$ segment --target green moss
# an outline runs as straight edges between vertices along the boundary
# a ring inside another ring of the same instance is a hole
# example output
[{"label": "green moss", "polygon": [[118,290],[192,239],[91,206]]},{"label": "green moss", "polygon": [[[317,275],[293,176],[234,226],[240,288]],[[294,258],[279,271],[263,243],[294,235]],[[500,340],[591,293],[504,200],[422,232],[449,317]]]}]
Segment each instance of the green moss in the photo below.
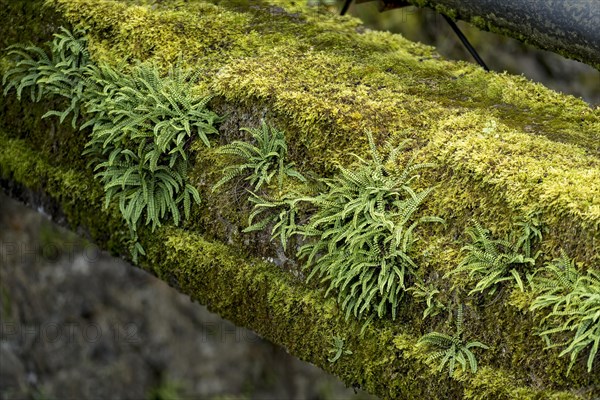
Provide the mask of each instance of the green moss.
[{"label": "green moss", "polygon": [[[381,391],[378,381],[387,381],[391,384],[388,395],[391,399],[407,397],[398,390],[409,382],[396,382],[392,377],[399,374],[399,370],[411,370],[410,366],[399,365],[392,341],[398,329],[390,324],[384,329],[369,329],[365,339],[359,339],[360,324],[352,321],[347,324],[332,299],[323,301],[321,293],[305,288],[301,283],[272,264],[257,260],[249,255],[222,244],[208,241],[197,235],[177,229],[163,229],[152,245],[148,246],[149,255],[145,262],[162,279],[172,284],[226,318],[239,325],[249,327],[268,339],[285,345],[290,352],[302,359],[309,360],[342,377],[346,382],[376,392]],[[353,354],[333,364],[328,362],[331,332],[343,332],[346,337],[346,345],[353,350]],[[222,296],[226,290],[230,295]]]},{"label": "green moss", "polygon": [[[28,20],[41,4],[0,0],[13,24],[0,27],[4,46],[27,39],[39,45],[64,22],[89,28],[92,58],[117,65],[122,58],[154,61],[163,68],[178,60],[203,74],[199,86],[217,93],[210,106],[230,119],[220,127],[222,144],[241,137],[240,126],[256,126],[262,116],[286,131],[291,157],[302,173],[313,171],[321,176],[333,173],[337,164],[347,165],[353,161],[348,153],[367,154],[366,130],[372,131],[378,143],[389,140],[393,146],[406,137],[414,139],[402,163],[414,154],[419,162],[435,161],[439,167],[422,175],[420,186],[437,185],[422,213],[446,218],[447,227],[424,226],[415,256],[421,274],[431,277],[449,302],[451,286],[465,283],[439,278],[459,262],[462,234],[473,216],[500,237],[510,231],[513,218],[538,210],[547,229],[542,248],[547,259],[557,256],[561,246],[580,261],[579,269],[591,268],[599,263],[600,193],[600,111],[572,97],[558,94],[518,76],[483,72],[476,66],[442,60],[432,49],[391,34],[365,30],[357,20],[305,9],[299,1],[168,1],[48,0],[44,16],[56,16],[55,23],[45,19]],[[334,302],[261,258],[275,257],[278,248],[268,242],[269,235],[242,236],[250,209],[242,191],[210,192],[227,160],[192,144],[196,163],[189,178],[200,190],[203,202],[183,229],[165,228],[156,237],[141,231],[141,240],[149,254],[144,267],[239,325],[250,327],[294,354],[342,377],[346,381],[388,398],[458,398],[463,394],[469,398],[547,398],[568,390],[589,398],[598,394],[599,378],[585,373],[581,364],[565,377],[567,361],[555,351],[543,351],[543,342],[533,335],[536,322],[508,302],[515,297],[505,291],[491,304],[484,298],[469,299],[465,333],[493,346],[480,359],[481,375],[465,375],[460,382],[433,375],[414,348],[417,336],[432,330],[444,331],[444,318],[421,321],[422,309],[413,303],[402,304],[398,324],[379,322],[370,327],[365,340],[360,340],[355,322],[344,323]],[[115,209],[101,211],[102,193],[80,155],[86,133],[73,131],[49,119],[39,122],[47,104],[33,105],[8,97],[0,99],[0,171],[3,178],[45,193],[62,207],[72,228],[86,227],[95,241],[111,251],[125,253],[127,230]],[[343,333],[354,354],[333,364],[327,362],[331,332]]]},{"label": "green moss", "polygon": [[49,214],[55,214],[74,231],[89,238],[115,254],[123,253],[126,248],[127,234],[127,229],[113,207],[109,212],[102,209],[102,189],[94,179],[89,171],[83,171],[77,167],[61,166],[49,161],[45,154],[32,150],[31,143],[25,140],[12,138],[0,128],[0,181],[11,182],[25,188],[30,192],[30,196],[40,199],[41,204],[38,208]]},{"label": "green moss", "polygon": [[551,392],[540,390],[536,390],[526,387],[521,386],[523,383],[518,381],[515,376],[505,371],[491,369],[484,366],[479,372],[468,384],[464,393],[464,399],[471,400],[484,400],[492,398],[498,400],[519,399],[528,400],[541,399],[564,400],[580,399],[588,397],[585,394],[579,395],[567,392]]},{"label": "green moss", "polygon": [[[29,137],[52,158],[69,165],[79,165],[81,169],[85,169],[85,164],[81,162],[81,151],[85,142],[85,137],[76,133],[66,124],[59,128],[57,119],[40,119],[50,109],[64,109],[63,105],[60,100],[52,99],[44,99],[44,107],[32,107],[29,103],[17,101],[14,91],[9,97],[0,96],[0,128],[16,137]],[[52,40],[52,35],[57,32],[60,26],[68,24],[61,15],[51,8],[42,7],[43,1],[39,0],[0,0],[0,19],[3,23],[0,38],[0,77],[11,67],[12,60],[7,57],[7,47],[18,43],[33,44],[44,47],[48,41]]]},{"label": "green moss", "polygon": [[[15,37],[24,42],[42,43],[51,40],[53,34],[64,21],[60,14],[51,8],[41,8],[43,0],[0,0],[0,17],[3,22],[2,30],[3,34],[0,37],[0,52],[10,45],[15,44]],[[27,20],[22,19],[26,14]]]}]

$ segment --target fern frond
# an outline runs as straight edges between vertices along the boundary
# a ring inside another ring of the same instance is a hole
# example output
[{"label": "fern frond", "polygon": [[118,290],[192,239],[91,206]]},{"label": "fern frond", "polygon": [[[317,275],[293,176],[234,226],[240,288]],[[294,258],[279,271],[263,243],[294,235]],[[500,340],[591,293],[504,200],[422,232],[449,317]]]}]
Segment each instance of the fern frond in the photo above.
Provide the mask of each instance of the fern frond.
[{"label": "fern frond", "polygon": [[[563,347],[560,356],[570,355],[570,363],[566,373],[569,374],[580,354],[589,348],[589,352],[586,365],[590,373],[600,345],[600,274],[591,268],[585,275],[579,273],[575,267],[574,261],[568,258],[565,253],[561,251],[561,257],[546,265],[546,271],[537,270],[532,279],[532,286],[537,295],[530,307],[531,311],[541,312],[548,309],[547,313],[540,321],[541,335],[547,343],[547,348]],[[566,341],[561,341],[565,337],[570,338]]]},{"label": "fern frond", "polygon": [[453,336],[448,335],[443,333],[433,332],[428,333],[422,336],[417,343],[418,346],[424,346],[429,353],[426,362],[438,362],[437,371],[442,371],[447,362],[449,376],[453,377],[456,363],[460,366],[463,371],[467,371],[467,362],[472,373],[477,373],[477,362],[474,353],[469,349],[474,348],[488,349],[489,347],[478,341],[467,342],[462,338],[463,332],[463,308],[461,304],[457,310],[456,325],[456,330]]},{"label": "fern frond", "polygon": [[477,283],[470,293],[489,291],[490,294],[494,293],[499,284],[506,281],[513,281],[521,291],[526,290],[521,273],[527,274],[535,264],[535,257],[531,257],[532,247],[541,230],[538,225],[526,224],[516,224],[523,229],[520,235],[512,234],[508,237],[503,239],[491,239],[489,231],[481,226],[478,222],[474,221],[473,225],[465,231],[472,242],[462,248],[467,253],[455,269],[446,274],[446,276],[464,272],[471,278],[478,279]]},{"label": "fern frond", "polygon": [[260,128],[243,128],[240,130],[250,133],[256,145],[243,141],[235,141],[220,147],[217,151],[220,154],[232,155],[242,162],[226,167],[223,172],[224,176],[213,186],[213,191],[219,188],[234,178],[240,175],[245,175],[244,179],[248,181],[255,192],[264,185],[270,185],[273,178],[277,175],[277,188],[281,193],[284,175],[305,182],[306,178],[294,168],[294,163],[287,163],[285,159],[287,155],[287,146],[284,133],[262,121]]},{"label": "fern frond", "polygon": [[439,217],[416,217],[417,210],[431,190],[416,192],[406,183],[414,177],[409,173],[404,173],[403,178],[386,167],[391,159],[397,160],[397,151],[392,151],[387,159],[377,152],[372,136],[368,133],[369,144],[371,151],[371,161],[366,161],[358,157],[359,162],[357,166],[350,168],[339,167],[339,172],[335,177],[321,181],[328,189],[310,201],[318,209],[307,225],[301,228],[304,238],[314,238],[299,249],[298,257],[307,257],[308,279],[318,275],[323,282],[329,282],[328,293],[337,291],[338,301],[347,318],[351,315],[361,318],[376,315],[380,318],[391,312],[392,318],[396,317],[398,305],[417,268],[409,254],[414,238],[414,234],[420,224],[428,222],[443,222]]}]

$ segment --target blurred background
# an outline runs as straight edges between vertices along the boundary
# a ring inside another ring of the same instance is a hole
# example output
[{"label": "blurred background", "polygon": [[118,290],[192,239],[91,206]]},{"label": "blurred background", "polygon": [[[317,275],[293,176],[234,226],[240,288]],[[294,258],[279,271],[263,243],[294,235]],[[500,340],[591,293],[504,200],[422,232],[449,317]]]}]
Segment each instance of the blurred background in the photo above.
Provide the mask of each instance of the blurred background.
[{"label": "blurred background", "polygon": [[[282,349],[257,337],[250,331],[235,327],[148,274],[111,257],[69,232],[55,226],[41,214],[28,209],[0,194],[0,399],[197,399],[375,399],[365,393],[346,388],[340,381],[313,366],[293,358]],[[460,27],[492,70],[521,74],[556,90],[582,98],[594,107],[600,105],[600,73],[587,65],[527,46],[513,39],[484,32],[459,21]],[[431,10],[409,7],[378,13],[376,2],[351,6],[349,13],[364,20],[368,27],[400,33],[410,39],[435,46],[444,57],[472,62],[471,57],[443,19]],[[312,0],[315,6],[340,10],[342,2]]]}]

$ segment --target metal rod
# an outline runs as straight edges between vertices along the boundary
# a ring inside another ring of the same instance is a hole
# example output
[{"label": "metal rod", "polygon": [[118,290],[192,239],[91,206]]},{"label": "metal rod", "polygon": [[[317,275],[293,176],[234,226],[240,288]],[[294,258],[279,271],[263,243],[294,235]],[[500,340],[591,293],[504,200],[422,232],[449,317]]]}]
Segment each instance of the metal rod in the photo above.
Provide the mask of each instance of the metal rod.
[{"label": "metal rod", "polygon": [[[489,69],[483,60],[453,20],[446,15],[442,14],[443,17],[447,22],[469,52],[475,60],[485,71],[489,71]],[[339,15],[345,15],[347,12],[353,0],[346,0]],[[395,4],[398,6],[406,6],[410,4],[401,0],[396,0]]]},{"label": "metal rod", "polygon": [[453,20],[446,15],[442,14],[445,19],[466,48],[480,66],[485,70],[489,72],[489,69],[485,63],[479,55],[475,49],[470,43],[466,37],[459,28]]},{"label": "metal rod", "polygon": [[342,9],[340,13],[340,15],[345,15],[349,8],[353,0],[346,0]]}]

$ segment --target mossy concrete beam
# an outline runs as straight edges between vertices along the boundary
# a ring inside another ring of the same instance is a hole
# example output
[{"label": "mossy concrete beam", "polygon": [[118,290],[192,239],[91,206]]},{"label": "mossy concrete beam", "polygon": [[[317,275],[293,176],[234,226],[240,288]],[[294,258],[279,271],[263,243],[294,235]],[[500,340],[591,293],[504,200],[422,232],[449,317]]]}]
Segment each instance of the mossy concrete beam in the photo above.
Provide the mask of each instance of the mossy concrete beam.
[{"label": "mossy concrete beam", "polygon": [[[511,230],[513,219],[538,211],[546,231],[542,248],[544,261],[559,255],[561,247],[578,260],[579,269],[598,268],[600,235],[600,109],[593,109],[581,100],[554,92],[521,77],[485,72],[469,63],[444,61],[433,49],[391,34],[366,30],[356,19],[336,16],[294,1],[230,1],[74,0],[24,1],[0,0],[0,18],[12,23],[0,26],[0,44],[4,46],[26,41],[41,45],[62,25],[88,29],[91,55],[96,62],[149,61],[165,68],[178,62],[201,73],[199,87],[216,95],[209,106],[227,117],[213,146],[241,137],[240,127],[257,125],[262,117],[286,131],[291,158],[301,171],[330,176],[339,164],[347,166],[354,162],[349,153],[367,156],[366,131],[372,131],[378,144],[412,140],[400,163],[412,157],[439,165],[421,177],[420,186],[436,186],[422,212],[443,217],[448,224],[420,230],[414,257],[422,273],[450,299],[452,285],[463,286],[468,282],[441,278],[460,262],[465,229],[474,217],[500,237]],[[269,234],[242,235],[251,208],[235,188],[214,193],[210,190],[229,161],[200,143],[191,145],[195,164],[189,178],[201,193],[202,203],[182,227],[166,226],[154,233],[142,229],[139,235],[148,255],[141,260],[141,266],[221,315],[287,348],[291,353],[385,398],[593,398],[599,396],[599,374],[588,374],[580,361],[567,376],[568,359],[548,349],[535,334],[536,320],[522,305],[528,300],[517,291],[506,288],[491,305],[479,297],[467,299],[465,334],[489,345],[491,350],[478,354],[480,372],[452,379],[434,372],[415,345],[420,334],[447,330],[445,318],[422,321],[422,306],[406,297],[396,321],[374,321],[361,339],[359,322],[345,321],[333,299],[325,299],[319,285],[307,285],[299,278],[302,262],[269,241]],[[115,206],[102,210],[103,193],[81,153],[88,134],[40,116],[61,104],[18,102],[13,94],[0,98],[0,182],[13,196],[30,199],[109,251],[127,256],[128,230]],[[333,363],[327,362],[333,334],[344,336],[352,353]],[[11,65],[7,57],[0,59],[0,73]]]}]

